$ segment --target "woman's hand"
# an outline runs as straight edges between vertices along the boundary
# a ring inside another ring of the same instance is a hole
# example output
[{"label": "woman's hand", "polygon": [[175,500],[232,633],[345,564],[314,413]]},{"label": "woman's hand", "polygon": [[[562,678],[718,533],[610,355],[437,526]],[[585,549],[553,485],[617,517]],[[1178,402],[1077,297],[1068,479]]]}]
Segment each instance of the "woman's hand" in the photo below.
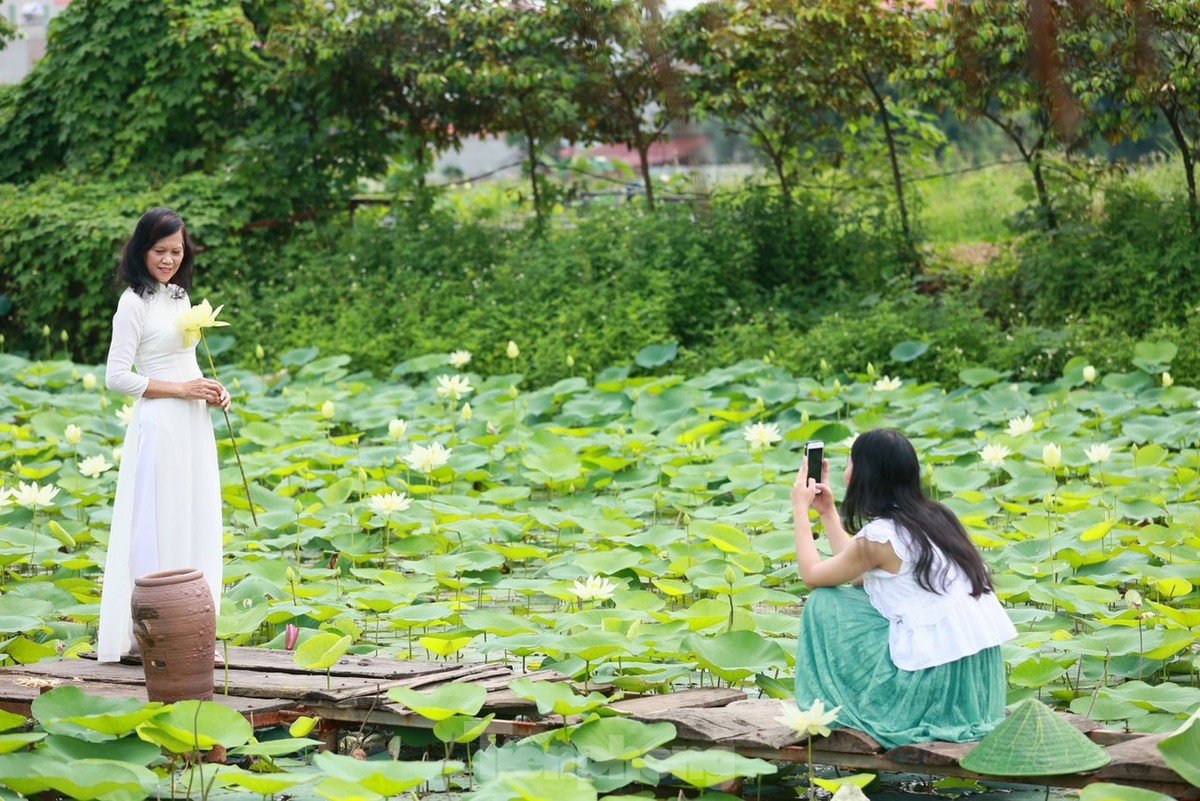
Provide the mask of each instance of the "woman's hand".
[{"label": "woman's hand", "polygon": [[180,390],[178,397],[185,399],[196,399],[205,401],[209,406],[218,406],[227,410],[230,403],[230,397],[226,390],[219,382],[204,378],[198,378],[179,384]]},{"label": "woman's hand", "polygon": [[807,459],[802,464],[792,489],[791,495],[794,513],[798,515],[803,513],[806,517],[810,508],[816,509],[820,515],[825,515],[834,510],[834,503],[831,490],[828,484],[829,464],[828,460],[823,460],[821,481],[810,479],[807,473]]}]

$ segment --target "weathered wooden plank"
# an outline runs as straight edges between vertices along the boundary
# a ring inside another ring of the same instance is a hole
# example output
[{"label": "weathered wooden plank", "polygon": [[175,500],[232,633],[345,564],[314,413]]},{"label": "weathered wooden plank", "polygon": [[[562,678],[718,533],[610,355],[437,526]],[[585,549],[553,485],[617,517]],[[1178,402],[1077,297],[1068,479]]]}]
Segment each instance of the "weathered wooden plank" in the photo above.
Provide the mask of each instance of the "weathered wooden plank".
[{"label": "weathered wooden plank", "polygon": [[[398,679],[418,674],[435,673],[457,666],[443,662],[419,660],[406,660],[358,655],[342,657],[330,670],[331,675],[384,679]],[[230,647],[228,653],[227,660],[231,668],[271,672],[302,674],[308,672],[295,664],[292,651],[250,647]],[[128,666],[140,666],[140,659],[135,656],[124,658],[120,664]],[[94,662],[94,655],[89,654],[83,656],[83,661]]]},{"label": "weathered wooden plank", "polygon": [[1096,771],[1094,775],[1097,780],[1116,780],[1144,782],[1174,782],[1187,783],[1167,765],[1156,745],[1169,734],[1157,734],[1144,736],[1104,748],[1111,758],[1110,763]]},{"label": "weathered wooden plank", "polygon": [[636,719],[643,718],[652,719],[655,714],[688,708],[704,708],[721,707],[747,700],[743,691],[727,688],[697,688],[663,694],[645,695],[620,700],[608,705],[613,709],[628,713]]},{"label": "weathered wooden plank", "polygon": [[766,723],[760,718],[747,716],[730,711],[725,707],[714,708],[665,710],[650,716],[640,716],[639,719],[657,722],[669,722],[675,725],[678,738],[704,744],[728,746],[762,746],[778,748],[798,742],[797,733],[790,728],[774,722]]},{"label": "weathered wooden plank", "polygon": [[956,765],[977,746],[978,742],[959,743],[933,742],[900,746],[885,752],[884,757],[894,762],[902,764],[928,766],[945,766]]},{"label": "weathered wooden plank", "polygon": [[819,748],[824,751],[835,752],[841,754],[853,754],[857,755],[878,754],[884,751],[883,746],[866,733],[855,729],[833,729],[829,737],[813,739],[814,749]]},{"label": "weathered wooden plank", "polygon": [[[0,674],[0,707],[28,715],[31,703],[42,693],[42,688],[21,682],[22,677]],[[212,700],[245,715],[262,715],[296,707],[296,703],[288,699],[268,698],[252,698],[243,696],[215,693]],[[59,686],[77,686],[87,694],[108,698],[132,698],[143,701],[147,700],[144,687],[130,684],[114,684],[99,682],[73,682],[63,681]]]}]

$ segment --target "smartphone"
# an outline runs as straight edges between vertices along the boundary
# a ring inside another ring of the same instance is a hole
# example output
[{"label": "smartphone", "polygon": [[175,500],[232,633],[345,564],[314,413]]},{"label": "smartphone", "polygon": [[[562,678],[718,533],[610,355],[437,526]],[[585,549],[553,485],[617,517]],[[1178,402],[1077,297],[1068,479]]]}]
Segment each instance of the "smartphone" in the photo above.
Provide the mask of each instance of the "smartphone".
[{"label": "smartphone", "polygon": [[[823,475],[824,447],[823,441],[809,441],[805,446],[805,455],[807,463],[807,473],[808,477],[814,479],[819,483],[822,481]],[[821,494],[819,488],[816,494]]]}]

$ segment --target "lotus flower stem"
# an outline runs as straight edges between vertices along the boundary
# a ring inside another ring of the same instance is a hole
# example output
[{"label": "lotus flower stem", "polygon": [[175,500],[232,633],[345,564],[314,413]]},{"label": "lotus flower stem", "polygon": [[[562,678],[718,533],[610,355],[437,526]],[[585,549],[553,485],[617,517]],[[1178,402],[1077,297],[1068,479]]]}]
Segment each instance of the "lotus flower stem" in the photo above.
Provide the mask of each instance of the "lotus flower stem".
[{"label": "lotus flower stem", "polygon": [[[259,526],[248,482],[237,446],[236,440],[228,412],[225,408],[221,408],[226,423],[238,468],[241,476],[253,522],[256,528]],[[202,329],[200,337],[215,380],[217,380],[217,373],[213,359]]]}]

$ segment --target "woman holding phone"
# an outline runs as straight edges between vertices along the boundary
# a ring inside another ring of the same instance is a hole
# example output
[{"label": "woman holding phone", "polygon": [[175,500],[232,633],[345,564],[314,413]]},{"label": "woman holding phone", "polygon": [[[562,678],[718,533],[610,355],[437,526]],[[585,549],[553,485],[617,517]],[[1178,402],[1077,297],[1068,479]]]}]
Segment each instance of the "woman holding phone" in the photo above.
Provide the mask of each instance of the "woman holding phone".
[{"label": "woman holding phone", "polygon": [[[924,496],[918,459],[912,444],[898,431],[879,428],[856,437],[845,471],[844,513],[853,537],[843,525],[828,482],[829,462],[825,460],[819,481],[804,464],[792,491],[797,556],[802,579],[812,590],[802,612],[797,656],[796,701],[802,709],[821,699],[828,707],[841,706],[836,725],[865,731],[886,748],[919,742],[979,740],[1004,718],[1005,674],[999,646],[1017,633],[996,597],[986,565],[958,519],[947,507]],[[815,545],[809,510],[818,511],[833,554],[823,559]]]}]

